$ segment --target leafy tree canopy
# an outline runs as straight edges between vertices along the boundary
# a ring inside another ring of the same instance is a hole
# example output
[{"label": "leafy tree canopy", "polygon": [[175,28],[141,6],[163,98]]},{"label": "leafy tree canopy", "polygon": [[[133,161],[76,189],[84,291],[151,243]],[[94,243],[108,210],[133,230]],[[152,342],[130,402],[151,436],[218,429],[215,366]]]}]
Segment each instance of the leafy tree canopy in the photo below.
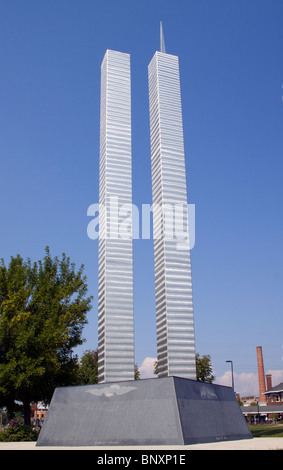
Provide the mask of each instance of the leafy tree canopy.
[{"label": "leafy tree canopy", "polygon": [[213,375],[213,370],[210,355],[203,355],[201,358],[198,352],[196,355],[196,375],[197,380],[203,382],[211,383],[213,382],[215,378]]},{"label": "leafy tree canopy", "polygon": [[78,379],[79,384],[83,385],[86,384],[91,384],[98,383],[98,349],[94,350],[89,350],[85,351],[81,359],[79,368]]},{"label": "leafy tree canopy", "polygon": [[87,321],[86,314],[90,310],[92,297],[86,297],[87,291],[86,278],[83,274],[84,269],[83,265],[76,271],[75,264],[70,262],[70,258],[63,254],[61,259],[51,257],[49,248],[45,247],[45,259],[32,263],[30,259],[25,260],[19,255],[12,257],[8,266],[1,259],[0,270],[0,406],[11,407],[15,400],[23,401],[26,411],[32,401],[49,401],[56,386],[70,384],[77,371],[78,365],[77,358],[72,356],[72,352],[75,347],[83,342],[82,335],[83,328]]}]

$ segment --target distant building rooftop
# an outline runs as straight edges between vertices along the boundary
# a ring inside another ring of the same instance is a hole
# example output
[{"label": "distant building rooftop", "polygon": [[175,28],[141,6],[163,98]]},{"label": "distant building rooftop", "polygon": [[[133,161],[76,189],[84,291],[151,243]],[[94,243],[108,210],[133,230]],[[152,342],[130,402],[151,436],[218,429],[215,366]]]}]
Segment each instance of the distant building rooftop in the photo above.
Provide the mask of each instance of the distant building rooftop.
[{"label": "distant building rooftop", "polygon": [[283,385],[282,381],[281,383],[273,387],[269,390],[267,390],[267,391],[263,393],[265,394],[276,393],[283,392]]},{"label": "distant building rooftop", "polygon": [[275,414],[279,413],[283,414],[283,404],[278,403],[280,404],[271,405],[247,406],[242,406],[241,409],[244,415],[249,414]]}]

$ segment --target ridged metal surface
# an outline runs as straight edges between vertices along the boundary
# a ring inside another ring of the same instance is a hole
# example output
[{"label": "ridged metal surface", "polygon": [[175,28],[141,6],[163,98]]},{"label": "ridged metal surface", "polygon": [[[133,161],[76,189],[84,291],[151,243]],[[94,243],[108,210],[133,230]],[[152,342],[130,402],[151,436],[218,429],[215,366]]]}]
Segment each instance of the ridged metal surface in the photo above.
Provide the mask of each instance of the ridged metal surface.
[{"label": "ridged metal surface", "polygon": [[[176,238],[166,239],[164,215],[159,216],[154,208],[153,213],[153,221],[155,234],[159,233],[159,237],[154,239],[156,310],[158,365],[159,377],[173,375],[192,379],[196,379],[194,321],[191,264],[189,249],[179,249]],[[156,52],[148,68],[149,79],[150,123],[153,203],[160,206],[162,215],[166,205],[187,204],[187,195],[182,116],[179,69],[179,57],[160,52]]]},{"label": "ridged metal surface", "polygon": [[[100,163],[99,196],[100,209],[99,220],[99,234],[98,321],[98,382],[108,382],[134,379],[134,329],[133,306],[133,266],[132,239],[121,239],[117,231],[121,220],[116,217],[121,205],[132,203],[131,127],[131,92],[130,59],[129,54],[107,50],[101,66],[101,111],[100,134]],[[127,221],[131,224],[131,219]]]}]

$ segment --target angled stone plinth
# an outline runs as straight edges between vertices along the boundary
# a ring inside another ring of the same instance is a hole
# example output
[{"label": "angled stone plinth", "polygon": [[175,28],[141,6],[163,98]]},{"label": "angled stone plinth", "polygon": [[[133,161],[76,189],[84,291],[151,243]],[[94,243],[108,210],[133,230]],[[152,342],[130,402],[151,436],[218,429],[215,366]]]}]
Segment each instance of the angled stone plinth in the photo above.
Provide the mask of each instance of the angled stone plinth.
[{"label": "angled stone plinth", "polygon": [[177,445],[251,438],[252,437],[232,389],[227,387],[199,382],[193,380],[176,377],[165,377],[167,378],[152,379],[80,386],[64,387],[56,388],[47,415],[36,446],[86,446],[173,445]]}]

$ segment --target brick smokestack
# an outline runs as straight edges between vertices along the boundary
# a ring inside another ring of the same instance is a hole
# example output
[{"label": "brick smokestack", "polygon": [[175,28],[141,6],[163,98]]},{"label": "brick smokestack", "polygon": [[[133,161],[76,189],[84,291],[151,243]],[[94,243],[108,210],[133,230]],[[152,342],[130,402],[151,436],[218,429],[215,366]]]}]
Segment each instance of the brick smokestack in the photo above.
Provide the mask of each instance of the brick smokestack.
[{"label": "brick smokestack", "polygon": [[257,356],[258,374],[259,386],[260,402],[265,403],[266,403],[266,397],[263,393],[266,391],[265,382],[264,365],[263,360],[262,349],[261,345],[256,347],[257,351]]},{"label": "brick smokestack", "polygon": [[272,386],[272,375],[269,373],[267,373],[266,376],[266,388],[267,390],[265,391],[271,390]]}]

